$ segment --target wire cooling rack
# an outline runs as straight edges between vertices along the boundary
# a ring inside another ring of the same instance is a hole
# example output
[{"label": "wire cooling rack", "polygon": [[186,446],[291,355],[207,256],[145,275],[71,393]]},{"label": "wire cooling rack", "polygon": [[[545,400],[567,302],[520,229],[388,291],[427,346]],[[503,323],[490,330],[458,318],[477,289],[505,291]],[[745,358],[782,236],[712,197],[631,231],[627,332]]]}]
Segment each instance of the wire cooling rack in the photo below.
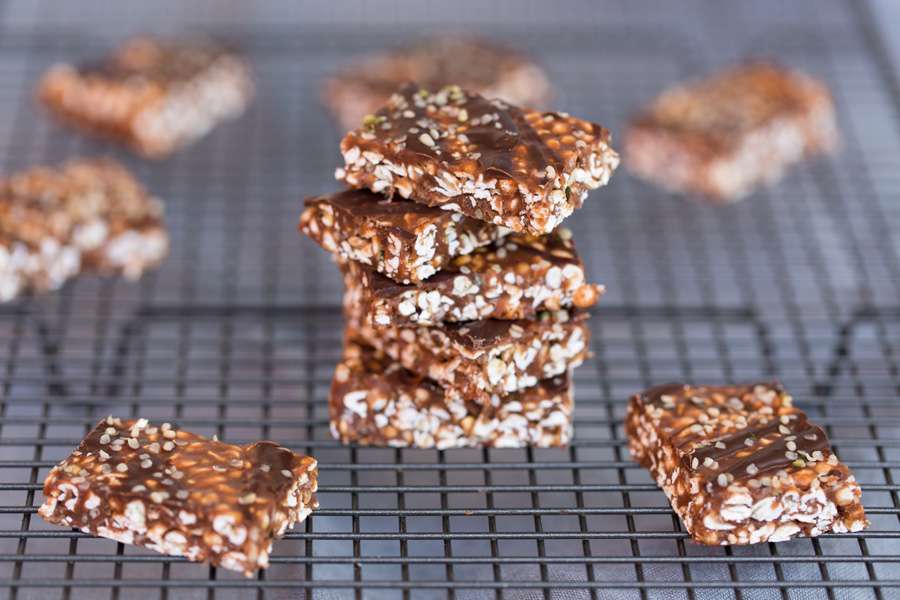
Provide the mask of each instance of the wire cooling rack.
[{"label": "wire cooling rack", "polygon": [[[390,3],[339,2],[261,7],[242,3],[11,3],[0,7],[0,156],[3,171],[82,155],[113,154],[127,161],[167,206],[174,251],[163,267],[138,283],[87,277],[53,294],[0,307],[0,598],[442,598],[879,599],[900,597],[900,484],[900,139],[900,71],[884,51],[865,5],[853,2],[657,3],[448,3],[444,6],[397,0]],[[542,60],[556,85],[560,108],[605,123],[617,134],[630,113],[665,85],[745,55],[771,56],[828,80],[838,103],[845,146],[839,155],[798,167],[780,184],[732,207],[715,208],[669,196],[621,172],[570,221],[592,276],[610,289],[593,317],[594,359],[576,372],[576,439],[569,449],[429,451],[341,448],[328,435],[326,397],[332,370],[340,352],[339,277],[323,252],[293,230],[303,195],[331,190],[339,135],[316,100],[319,80],[351,56],[447,28],[483,31],[523,48]],[[47,525],[35,514],[43,478],[98,418],[110,413],[175,421],[185,428],[236,442],[270,438],[316,456],[321,462],[321,510],[275,546],[272,568],[251,579]],[[736,548],[704,548],[690,543],[654,483],[626,455],[621,424],[628,395],[649,385],[672,380],[723,382],[778,377],[831,436],[839,453],[861,480],[872,527],[863,533]],[[55,126],[34,108],[30,91],[40,72],[55,60],[93,58],[132,31],[216,33],[242,48],[255,64],[261,93],[248,115],[166,162],[146,163]]]}]

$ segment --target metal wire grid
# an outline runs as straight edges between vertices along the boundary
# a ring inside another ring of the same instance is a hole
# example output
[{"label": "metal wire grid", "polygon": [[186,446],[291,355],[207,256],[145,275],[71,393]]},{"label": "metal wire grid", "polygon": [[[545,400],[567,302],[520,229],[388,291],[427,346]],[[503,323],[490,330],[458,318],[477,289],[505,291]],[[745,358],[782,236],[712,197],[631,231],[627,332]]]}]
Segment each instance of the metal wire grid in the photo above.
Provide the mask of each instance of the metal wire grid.
[{"label": "metal wire grid", "polygon": [[[611,290],[593,320],[595,359],[576,372],[577,439],[569,449],[432,451],[342,448],[329,438],[325,398],[334,363],[339,356],[338,276],[323,254],[293,232],[301,194],[329,190],[338,136],[315,101],[317,80],[354,53],[399,42],[397,31],[381,26],[348,36],[338,23],[290,32],[268,25],[222,31],[247,51],[258,71],[261,94],[252,112],[169,162],[149,165],[123,156],[166,203],[175,246],[165,267],[134,285],[111,279],[82,279],[57,294],[0,307],[0,584],[9,598],[249,597],[660,598],[898,598],[900,423],[899,204],[900,92],[865,11],[850,3],[824,2],[802,20],[788,8],[759,7],[763,17],[730,20],[697,4],[658,20],[646,6],[626,29],[583,21],[562,38],[533,24],[487,26],[542,58],[559,88],[562,107],[610,124],[616,132],[633,108],[668,83],[719,63],[718,48],[757,54],[760,49],[828,79],[840,105],[846,149],[839,157],[799,168],[781,185],[732,208],[717,210],[673,199],[621,173],[571,221],[591,272]],[[276,546],[272,567],[254,580],[45,525],[34,513],[47,469],[66,454],[96,419],[109,413],[172,420],[187,428],[237,442],[270,437],[321,459],[321,511]],[[656,485],[627,457],[620,424],[629,393],[666,380],[736,381],[777,375],[829,432],[840,454],[862,480],[873,527],[865,533],[735,549],[708,549],[689,544]],[[0,141],[5,169],[113,150],[51,126],[30,107],[29,87],[44,67],[57,58],[91,56],[112,44],[114,38],[70,30],[13,27],[0,36]]]}]

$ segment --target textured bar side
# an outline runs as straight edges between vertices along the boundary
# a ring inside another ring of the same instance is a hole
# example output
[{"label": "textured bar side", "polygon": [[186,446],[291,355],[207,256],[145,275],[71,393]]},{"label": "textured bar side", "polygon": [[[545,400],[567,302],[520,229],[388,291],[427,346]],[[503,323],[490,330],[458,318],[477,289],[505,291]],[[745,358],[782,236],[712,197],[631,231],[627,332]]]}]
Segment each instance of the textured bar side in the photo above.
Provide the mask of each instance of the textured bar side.
[{"label": "textured bar side", "polygon": [[355,443],[363,445],[446,449],[466,447],[520,447],[524,446],[557,447],[567,445],[571,438],[573,405],[570,374],[566,374],[538,382],[534,387],[506,396],[492,395],[488,403],[482,404],[469,400],[455,390],[443,388],[433,381],[416,375],[385,355],[351,338],[347,341],[342,362],[337,366],[331,388],[330,410],[332,435],[344,444]]},{"label": "textured bar side", "polygon": [[398,195],[431,206],[436,206],[517,231],[540,235],[550,232],[583,203],[589,191],[607,184],[620,159],[610,145],[610,133],[599,125],[564,114],[524,110],[495,99],[487,99],[452,85],[435,92],[407,85],[391,97],[386,107],[378,111],[362,128],[348,133],[340,143],[345,165],[336,171],[336,177],[351,187]]},{"label": "textured bar side", "polygon": [[666,494],[689,534],[699,543],[724,545],[782,541],[798,535],[816,536],[826,532],[858,532],[868,525],[861,502],[861,490],[846,466],[833,453],[823,430],[808,421],[805,414],[793,406],[791,397],[777,384],[764,383],[744,386],[696,387],[676,384],[656,387],[632,397],[625,424],[632,456],[648,469]]},{"label": "textured bar side", "polygon": [[267,567],[273,539],[307,517],[316,506],[317,464],[314,458],[301,456],[271,442],[259,442],[245,446],[234,446],[179,430],[165,423],[158,427],[143,420],[122,420],[111,417],[98,423],[72,454],[51,470],[44,483],[45,500],[38,512],[48,522],[164,553],[210,563],[251,576],[256,569]]}]

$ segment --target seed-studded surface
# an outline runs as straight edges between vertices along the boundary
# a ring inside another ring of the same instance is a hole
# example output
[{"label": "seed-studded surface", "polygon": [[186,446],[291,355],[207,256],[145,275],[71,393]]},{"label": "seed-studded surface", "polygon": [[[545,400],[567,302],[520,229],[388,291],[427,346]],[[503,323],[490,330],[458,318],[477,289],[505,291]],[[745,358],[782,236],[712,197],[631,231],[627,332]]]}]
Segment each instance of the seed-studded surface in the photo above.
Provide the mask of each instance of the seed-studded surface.
[{"label": "seed-studded surface", "polygon": [[833,452],[823,429],[809,422],[805,414],[793,406],[793,400],[779,384],[762,383],[738,386],[696,387],[680,384],[660,385],[632,397],[625,425],[632,456],[651,471],[694,540],[706,544],[741,544],[783,541],[797,535],[817,536],[827,532],[844,533],[862,531],[868,524],[860,501],[861,491],[854,477]]},{"label": "seed-studded surface", "polygon": [[482,403],[488,403],[491,395],[515,392],[536,385],[539,380],[558,376],[581,365],[589,351],[590,330],[586,322],[587,313],[570,314],[565,311],[542,313],[534,320],[510,320],[488,319],[457,323],[447,323],[440,326],[404,325],[373,326],[366,323],[358,288],[347,288],[344,300],[348,331],[409,369]]},{"label": "seed-studded surface", "polygon": [[351,260],[368,265],[392,279],[402,283],[419,282],[433,276],[455,257],[469,254],[474,250],[506,235],[508,230],[458,214],[400,199],[390,200],[381,195],[362,190],[351,190],[307,199],[300,220],[300,230],[342,261]]},{"label": "seed-studded surface", "polygon": [[351,294],[359,299],[365,321],[379,326],[411,324],[439,325],[443,322],[470,321],[489,318],[500,319],[531,319],[541,312],[594,306],[603,291],[603,287],[586,281],[582,262],[575,250],[569,229],[561,228],[557,232],[543,236],[512,234],[493,244],[477,249],[471,254],[455,258],[434,276],[417,285],[398,285],[370,268],[352,261],[341,264],[346,288],[356,288]]},{"label": "seed-studded surface", "polygon": [[[900,410],[897,405],[900,314],[899,211],[900,110],[892,81],[899,69],[880,50],[863,3],[835,0],[730,2],[726,10],[706,0],[548,3],[512,1],[295,3],[264,3],[158,0],[152,3],[64,2],[5,2],[0,17],[0,147],[5,172],[82,155],[120,155],[151,192],[164,200],[172,242],[170,258],[135,284],[118,278],[79,277],[61,291],[0,308],[0,597],[33,600],[278,600],[282,599],[635,600],[891,600],[897,596],[900,543]],[[362,53],[400,46],[447,29],[476,30],[524,50],[545,65],[558,97],[554,107],[607,125],[618,140],[630,115],[668,86],[762,52],[825,81],[834,94],[844,147],[840,154],[798,165],[777,185],[724,208],[683,201],[635,179],[623,168],[564,224],[572,230],[589,279],[607,287],[590,320],[594,357],[574,372],[575,434],[568,449],[463,449],[442,451],[343,447],[330,436],[328,392],[341,350],[341,276],[326,252],[295,230],[304,196],[333,192],[341,131],[318,102],[319,81]],[[267,438],[320,460],[319,509],[276,544],[269,568],[256,579],[47,525],[37,514],[43,478],[99,420],[109,414],[178,424],[189,431],[239,444]],[[664,381],[745,382],[779,378],[858,478],[871,527],[861,532],[734,548],[697,546],[689,538],[654,480],[629,456],[621,424],[630,395]],[[245,115],[163,162],[144,162],[54,124],[33,103],[32,86],[50,64],[99,57],[133,31],[183,32],[189,29],[222,35],[252,61],[260,93]]]},{"label": "seed-studded surface", "polygon": [[803,74],[764,62],[756,62],[729,68],[699,81],[687,82],[665,92],[631,122],[624,138],[626,160],[633,171],[667,189],[691,193],[705,194],[720,201],[733,201],[747,194],[757,185],[779,179],[788,167],[802,158],[836,149],[838,136],[833,100],[825,85]]},{"label": "seed-studded surface", "polygon": [[361,57],[324,83],[322,91],[323,100],[343,129],[348,131],[359,127],[366,116],[376,112],[400,86],[408,82],[415,82],[429,89],[437,89],[449,84],[455,84],[492,98],[496,97],[516,105],[539,109],[546,107],[551,95],[549,80],[540,67],[512,48],[497,45],[488,40],[470,36],[451,36],[422,39],[412,46],[373,56]]},{"label": "seed-studded surface", "polygon": [[523,232],[538,234],[549,233],[577,208],[581,206],[589,191],[605,185],[620,161],[611,144],[609,132],[599,125],[561,113],[522,109],[498,99],[487,98],[455,85],[433,90],[407,83],[390,97],[386,105],[343,138],[340,145],[345,164],[335,172],[338,179],[353,187],[400,196]]},{"label": "seed-studded surface", "polygon": [[110,416],[98,423],[73,453],[52,470],[44,484],[45,501],[38,513],[49,522],[129,544],[144,546],[162,553],[206,561],[251,576],[257,569],[268,567],[272,540],[307,517],[317,505],[315,495],[317,479],[316,460],[266,441],[240,446],[227,444],[174,428],[168,421],[157,426],[144,419],[121,420]]},{"label": "seed-studded surface", "polygon": [[499,447],[519,447],[526,445],[553,447],[568,444],[572,433],[572,400],[571,377],[567,374],[541,381],[535,386],[509,396],[492,395],[488,404],[479,404],[452,389],[443,388],[432,381],[414,374],[383,354],[351,340],[345,347],[342,361],[336,368],[330,394],[330,425],[333,435],[344,442],[386,446],[448,449],[477,446]]},{"label": "seed-studded surface", "polygon": [[53,67],[42,79],[38,94],[47,107],[61,119],[86,131],[116,139],[147,157],[163,157],[180,147],[204,135],[221,120],[234,117],[243,111],[252,96],[253,87],[248,66],[243,60],[221,48],[208,43],[175,42],[136,37],[116,50],[106,59],[87,66],[60,64]]},{"label": "seed-studded surface", "polygon": [[56,289],[81,271],[123,275],[133,279],[160,262],[168,252],[168,235],[162,220],[163,204],[150,196],[124,167],[110,160],[76,160],[59,167],[37,167],[0,179],[0,302],[8,301],[29,290],[39,292]]}]

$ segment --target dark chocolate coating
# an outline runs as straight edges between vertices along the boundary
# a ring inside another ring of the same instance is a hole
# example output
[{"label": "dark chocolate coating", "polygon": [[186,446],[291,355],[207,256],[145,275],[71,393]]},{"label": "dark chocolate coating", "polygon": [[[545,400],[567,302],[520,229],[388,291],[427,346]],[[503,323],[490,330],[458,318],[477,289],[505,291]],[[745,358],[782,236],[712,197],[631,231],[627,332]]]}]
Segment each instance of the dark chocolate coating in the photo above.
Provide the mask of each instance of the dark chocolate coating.
[{"label": "dark chocolate coating", "polygon": [[[673,413],[665,427],[672,438],[674,447],[680,451],[685,468],[690,470],[705,469],[716,475],[720,473],[731,475],[737,480],[773,473],[797,465],[796,461],[805,461],[804,456],[830,450],[827,436],[821,428],[810,422],[802,411],[793,408],[780,383],[736,386],[692,387],[679,384],[662,385],[647,390],[640,395],[644,404],[662,409]],[[692,412],[707,414],[710,409],[717,412],[715,425],[712,432],[694,432],[690,429],[698,424],[696,418],[686,418]],[[759,411],[767,403],[760,403],[754,390],[763,385],[772,392],[778,414]],[[745,426],[734,429],[728,427],[729,422],[745,423]],[[747,466],[755,465],[754,473],[747,473]],[[675,406],[668,402],[663,398],[674,398]],[[708,466],[712,460],[715,466]]]}]

